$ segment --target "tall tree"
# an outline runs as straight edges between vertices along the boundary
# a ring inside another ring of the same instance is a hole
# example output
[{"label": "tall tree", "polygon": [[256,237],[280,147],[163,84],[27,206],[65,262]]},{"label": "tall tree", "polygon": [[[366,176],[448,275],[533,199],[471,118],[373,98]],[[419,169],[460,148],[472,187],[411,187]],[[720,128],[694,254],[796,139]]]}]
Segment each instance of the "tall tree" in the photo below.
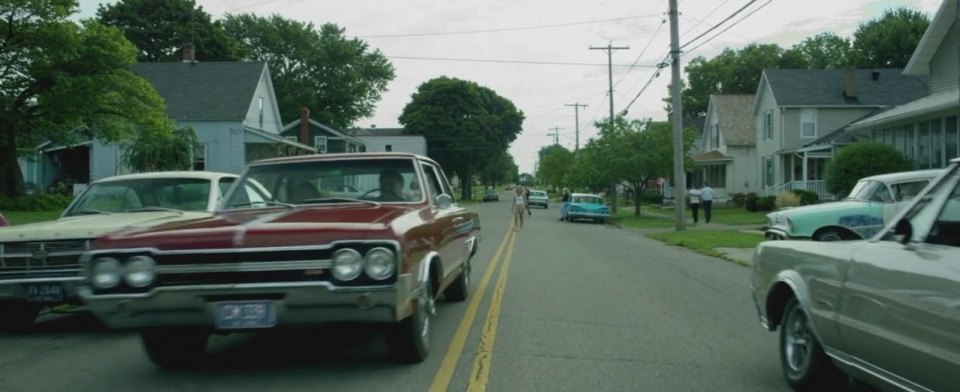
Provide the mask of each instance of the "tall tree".
[{"label": "tall tree", "polygon": [[[404,108],[399,120],[407,133],[424,135],[427,140],[429,155],[443,166],[445,170],[455,172],[464,184],[473,184],[472,179],[480,167],[489,163],[496,153],[505,150],[521,131],[524,115],[512,102],[490,89],[473,82],[443,76],[430,80],[420,85],[408,104]],[[472,198],[471,186],[463,186],[462,197],[468,200]]]},{"label": "tall tree", "polygon": [[784,57],[796,54],[803,66],[798,68],[815,69],[840,69],[853,65],[853,56],[851,44],[849,40],[838,36],[831,32],[824,32],[812,37],[808,37],[803,41],[795,45],[789,50],[784,53]]},{"label": "tall tree", "polygon": [[135,62],[136,49],[119,30],[88,19],[80,26],[66,18],[78,8],[75,0],[38,0],[30,1],[0,2],[0,64],[0,175],[0,195],[15,196],[24,193],[23,179],[17,159],[19,149],[24,152],[44,141],[67,143],[95,138],[110,142],[124,139],[138,132],[171,132],[171,123],[164,113],[165,103],[147,81],[133,74],[129,67]]},{"label": "tall tree", "polygon": [[120,28],[128,39],[139,49],[137,59],[141,62],[161,62],[182,61],[181,50],[185,43],[193,43],[197,61],[238,61],[243,55],[239,43],[224,32],[219,22],[212,21],[211,15],[205,12],[201,6],[197,6],[194,0],[122,0],[114,4],[100,5],[98,9],[98,17],[102,23]]},{"label": "tall tree", "polygon": [[930,21],[921,11],[904,8],[898,8],[893,10],[888,10],[880,17],[860,25],[854,34],[853,48],[856,66],[860,68],[904,68],[909,61],[919,42],[929,25]]},{"label": "tall tree", "polygon": [[486,186],[495,186],[512,180],[516,177],[515,173],[517,167],[511,155],[505,150],[497,153],[487,164],[482,166],[479,173],[480,179]]},{"label": "tall tree", "polygon": [[287,19],[277,15],[262,17],[250,14],[226,15],[224,26],[226,33],[241,42],[248,55],[247,59],[267,62],[269,66],[281,113],[281,118],[292,119],[297,118],[301,105],[311,109],[311,117],[323,123],[339,128],[347,127],[357,120],[371,115],[388,84],[395,77],[394,68],[387,58],[377,49],[373,49],[361,39],[344,37],[345,30],[333,24],[324,24],[317,30],[313,24]]},{"label": "tall tree", "polygon": [[601,142],[597,139],[591,139],[587,143],[576,155],[573,163],[567,172],[566,183],[576,188],[584,188],[592,192],[596,192],[607,189],[611,183],[618,181],[608,169],[603,158],[605,153],[602,149]]},{"label": "tall tree", "polygon": [[536,174],[539,179],[549,186],[556,188],[560,188],[566,184],[567,173],[574,162],[574,153],[566,148],[557,144],[548,146],[542,148],[539,153],[540,158]]}]

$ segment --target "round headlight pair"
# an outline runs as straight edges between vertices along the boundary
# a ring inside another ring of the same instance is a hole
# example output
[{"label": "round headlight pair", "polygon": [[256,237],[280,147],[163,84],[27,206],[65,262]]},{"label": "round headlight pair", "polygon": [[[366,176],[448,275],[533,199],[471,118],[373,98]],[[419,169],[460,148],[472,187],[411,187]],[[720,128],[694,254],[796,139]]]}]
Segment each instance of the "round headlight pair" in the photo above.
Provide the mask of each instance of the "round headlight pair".
[{"label": "round headlight pair", "polygon": [[334,255],[333,260],[333,274],[336,279],[343,281],[350,281],[355,279],[359,276],[361,272],[365,272],[371,279],[378,280],[384,280],[392,276],[396,269],[395,257],[393,252],[386,248],[379,247],[373,249],[368,252],[365,258],[356,250],[348,248],[338,250]]},{"label": "round headlight pair", "polygon": [[148,286],[154,282],[156,277],[156,263],[151,257],[144,255],[138,255],[128,259],[125,265],[121,263],[118,259],[111,257],[101,257],[94,260],[92,279],[93,286],[100,289],[108,289],[116,287],[123,281],[130,287],[139,288]]}]

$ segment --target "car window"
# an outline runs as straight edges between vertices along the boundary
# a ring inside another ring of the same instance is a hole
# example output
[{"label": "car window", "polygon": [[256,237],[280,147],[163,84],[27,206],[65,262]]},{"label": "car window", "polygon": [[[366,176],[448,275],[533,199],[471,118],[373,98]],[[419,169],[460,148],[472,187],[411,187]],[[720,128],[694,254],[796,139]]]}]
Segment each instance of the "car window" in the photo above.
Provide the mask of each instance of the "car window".
[{"label": "car window", "polygon": [[932,226],[929,234],[927,237],[927,242],[932,243],[960,247],[960,181],[954,181],[953,188],[950,193]]},{"label": "car window", "polygon": [[230,177],[219,178],[218,188],[219,192],[218,199],[219,199],[226,195],[231,185],[235,182],[236,178]]},{"label": "car window", "polygon": [[426,188],[428,192],[428,198],[432,202],[434,198],[442,193],[442,187],[440,183],[439,177],[432,165],[422,165],[426,179],[427,184],[425,184]]},{"label": "car window", "polygon": [[895,195],[896,201],[910,201],[924,189],[929,184],[929,180],[924,180],[920,181],[916,181],[894,184],[891,186]]},{"label": "car window", "polygon": [[118,180],[92,184],[80,197],[65,215],[87,214],[93,212],[124,212],[138,209],[154,207],[193,211],[207,211],[211,187],[209,180],[196,178],[153,178],[141,179]]},{"label": "car window", "polygon": [[874,182],[875,185],[872,188],[872,190],[866,200],[873,202],[888,203],[894,200],[892,195],[888,187],[884,184],[880,182]]}]

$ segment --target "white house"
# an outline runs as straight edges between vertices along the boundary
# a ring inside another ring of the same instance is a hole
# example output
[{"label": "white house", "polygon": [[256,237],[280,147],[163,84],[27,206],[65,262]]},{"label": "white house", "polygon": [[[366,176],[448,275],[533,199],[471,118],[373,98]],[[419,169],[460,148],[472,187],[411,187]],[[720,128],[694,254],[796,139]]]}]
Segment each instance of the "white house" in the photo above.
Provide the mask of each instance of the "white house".
[{"label": "white house", "polygon": [[704,125],[703,137],[698,139],[699,145],[694,146],[699,153],[692,156],[696,168],[688,177],[691,186],[699,187],[706,182],[715,190],[718,200],[726,200],[735,193],[755,192],[760,188],[756,181],[758,171],[757,166],[755,121],[752,112],[755,95],[745,94],[731,95],[715,94],[710,96]]},{"label": "white house", "polygon": [[425,137],[421,135],[412,135],[404,134],[404,128],[374,128],[357,128],[349,130],[348,134],[362,141],[366,148],[366,152],[404,152],[417,154],[427,156],[427,146]]}]

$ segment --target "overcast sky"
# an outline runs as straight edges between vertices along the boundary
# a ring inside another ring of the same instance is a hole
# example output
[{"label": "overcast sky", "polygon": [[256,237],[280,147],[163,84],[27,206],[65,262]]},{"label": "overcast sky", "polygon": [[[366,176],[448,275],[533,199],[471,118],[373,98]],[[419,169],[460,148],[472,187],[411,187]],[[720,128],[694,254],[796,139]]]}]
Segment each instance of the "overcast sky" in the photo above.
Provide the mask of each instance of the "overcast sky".
[{"label": "overcast sky", "polygon": [[[509,149],[523,172],[532,172],[539,148],[554,142],[550,128],[559,127],[559,143],[573,150],[575,129],[574,108],[563,105],[577,103],[589,105],[579,110],[580,146],[596,133],[593,123],[609,116],[607,56],[602,50],[590,50],[590,46],[630,46],[613,54],[614,110],[622,112],[633,99],[627,117],[666,120],[664,105],[671,69],[666,68],[641,94],[641,89],[653,75],[653,66],[663,60],[669,48],[668,0],[582,0],[444,0],[196,0],[203,9],[217,18],[227,13],[279,14],[287,18],[320,23],[333,23],[345,28],[347,35],[362,38],[389,57],[396,69],[396,77],[389,85],[373,117],[360,120],[356,126],[399,127],[398,117],[419,85],[435,77],[448,76],[474,81],[511,100],[526,116],[522,133]],[[861,22],[880,16],[886,9],[903,5],[919,10],[932,18],[942,0],[758,0],[724,26],[752,12],[750,16],[702,46],[691,45],[681,59],[683,64],[697,56],[713,57],[726,47],[739,48],[749,43],[776,43],[786,48],[818,32],[830,31],[849,38]],[[693,39],[751,1],[747,0],[679,0],[681,44]],[[94,16],[97,5],[105,1],[80,0],[82,17]],[[704,37],[712,37],[720,28]]]}]

